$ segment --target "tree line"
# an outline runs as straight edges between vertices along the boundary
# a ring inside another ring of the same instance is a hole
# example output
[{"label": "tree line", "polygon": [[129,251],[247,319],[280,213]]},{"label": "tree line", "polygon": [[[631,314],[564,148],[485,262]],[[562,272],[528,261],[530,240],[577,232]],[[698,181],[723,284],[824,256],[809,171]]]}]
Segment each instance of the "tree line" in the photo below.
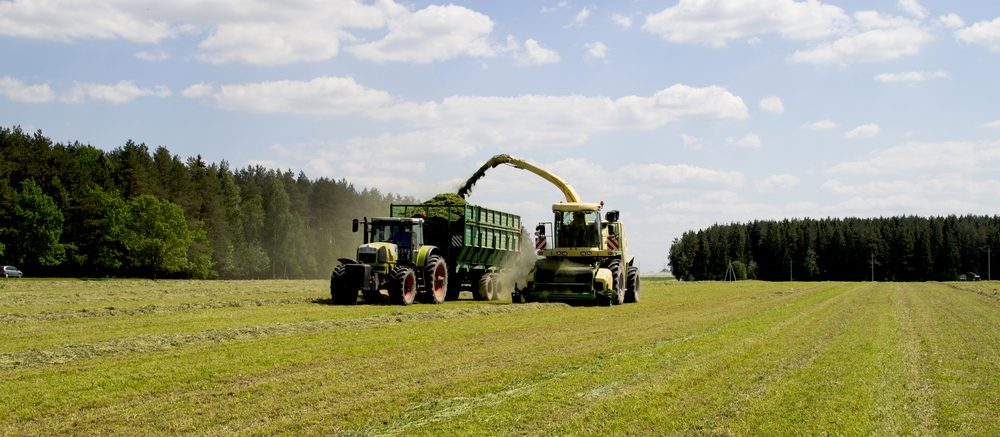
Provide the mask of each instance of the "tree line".
[{"label": "tree line", "polygon": [[389,204],[413,201],[375,189],[358,189],[346,180],[308,179],[305,174],[254,166],[233,170],[227,162],[207,163],[199,156],[183,160],[162,146],[152,151],[144,144],[128,143],[109,152],[81,143],[55,144],[40,131],[30,135],[18,127],[0,129],[0,263],[16,265],[32,276],[104,277],[116,276],[212,278],[315,278],[328,276],[338,257],[352,258],[361,238],[349,229],[353,217],[387,215]]},{"label": "tree line", "polygon": [[843,281],[876,280],[900,281],[955,280],[968,273],[976,273],[986,278],[996,249],[1000,247],[1000,216],[951,216],[941,217],[917,217],[800,219],[715,225],[699,231],[688,231],[674,241],[669,250],[669,262],[674,276],[680,280],[760,279],[774,281],[795,280],[815,281],[826,280]]}]

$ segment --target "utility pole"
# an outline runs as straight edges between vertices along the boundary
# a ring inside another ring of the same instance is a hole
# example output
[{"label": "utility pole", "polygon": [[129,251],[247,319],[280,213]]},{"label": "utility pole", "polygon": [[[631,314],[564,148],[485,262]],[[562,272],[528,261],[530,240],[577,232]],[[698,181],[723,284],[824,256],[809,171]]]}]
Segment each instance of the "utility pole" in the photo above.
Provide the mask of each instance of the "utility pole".
[{"label": "utility pole", "polygon": [[985,249],[987,251],[988,259],[987,264],[988,270],[988,274],[987,281],[991,280],[991,248],[990,246],[986,246],[982,248],[981,249],[981,250]]},{"label": "utility pole", "polygon": [[872,250],[871,253],[871,281],[874,282],[874,254]]}]

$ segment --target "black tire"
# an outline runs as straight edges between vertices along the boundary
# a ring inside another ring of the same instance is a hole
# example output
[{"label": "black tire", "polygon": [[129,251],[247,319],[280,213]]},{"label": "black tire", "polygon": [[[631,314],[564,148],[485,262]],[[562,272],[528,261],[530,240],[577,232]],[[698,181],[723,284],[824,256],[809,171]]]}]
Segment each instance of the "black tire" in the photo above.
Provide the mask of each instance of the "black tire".
[{"label": "black tire", "polygon": [[347,269],[341,264],[332,270],[330,284],[331,300],[334,304],[343,305],[353,305],[357,303],[357,291],[355,290],[353,294],[347,291],[343,286],[343,279]]},{"label": "black tire", "polygon": [[492,275],[491,281],[490,292],[490,299],[488,300],[495,301],[500,300],[502,285],[503,287],[502,281],[499,275]]},{"label": "black tire", "polygon": [[627,276],[627,285],[624,302],[627,303],[638,303],[640,299],[640,280],[638,268],[629,266]]},{"label": "black tire", "polygon": [[612,272],[613,282],[612,288],[614,292],[610,303],[613,305],[619,305],[623,303],[625,298],[624,281],[623,275],[621,269],[621,263],[619,259],[614,259],[607,263],[607,268]]},{"label": "black tire", "polygon": [[422,301],[427,303],[438,304],[442,303],[446,300],[448,292],[448,268],[446,262],[439,256],[435,255],[428,258],[423,271],[424,278],[423,285]]},{"label": "black tire", "polygon": [[415,273],[412,269],[405,267],[396,267],[392,273],[389,282],[389,288],[390,302],[397,305],[410,305],[414,303],[417,292],[416,285],[416,277]]},{"label": "black tire", "polygon": [[473,293],[476,300],[485,301],[491,300],[492,290],[492,282],[491,275],[487,274],[483,274],[477,281],[476,288]]}]

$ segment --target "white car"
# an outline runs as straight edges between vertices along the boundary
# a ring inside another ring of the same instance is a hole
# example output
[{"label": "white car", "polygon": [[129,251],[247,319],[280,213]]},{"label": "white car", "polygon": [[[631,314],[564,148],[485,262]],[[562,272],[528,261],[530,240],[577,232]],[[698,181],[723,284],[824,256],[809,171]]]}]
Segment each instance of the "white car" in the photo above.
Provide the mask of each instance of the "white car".
[{"label": "white car", "polygon": [[4,265],[2,273],[3,277],[7,278],[14,277],[19,278],[23,277],[23,273],[14,266]]}]

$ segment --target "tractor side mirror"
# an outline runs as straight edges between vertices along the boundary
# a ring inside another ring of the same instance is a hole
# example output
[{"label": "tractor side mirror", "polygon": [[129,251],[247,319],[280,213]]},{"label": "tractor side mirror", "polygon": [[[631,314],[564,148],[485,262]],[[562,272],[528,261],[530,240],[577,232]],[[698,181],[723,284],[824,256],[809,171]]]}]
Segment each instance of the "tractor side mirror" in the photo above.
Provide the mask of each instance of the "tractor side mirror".
[{"label": "tractor side mirror", "polygon": [[359,223],[358,219],[354,218],[352,222],[352,232],[358,232],[359,228]]},{"label": "tractor side mirror", "polygon": [[545,227],[543,224],[539,224],[536,228],[536,235],[544,235],[545,231]]},{"label": "tractor side mirror", "polygon": [[605,216],[605,220],[609,222],[616,222],[619,220],[619,216],[620,214],[618,210],[612,210],[607,212]]}]

